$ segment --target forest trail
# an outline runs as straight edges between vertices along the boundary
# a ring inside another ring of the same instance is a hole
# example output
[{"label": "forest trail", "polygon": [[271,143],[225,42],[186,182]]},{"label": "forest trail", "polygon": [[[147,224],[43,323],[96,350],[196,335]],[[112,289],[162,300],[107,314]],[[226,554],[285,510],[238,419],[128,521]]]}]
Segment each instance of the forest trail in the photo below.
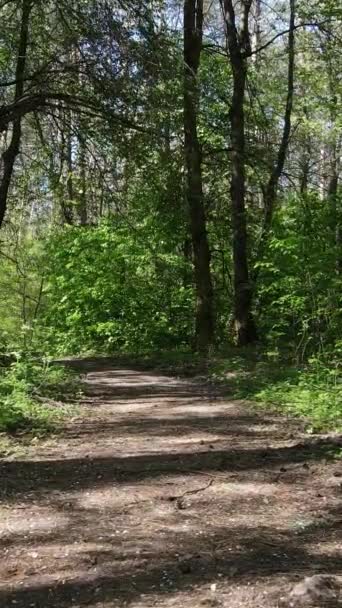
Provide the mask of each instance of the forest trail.
[{"label": "forest trail", "polygon": [[79,362],[79,368],[85,372],[85,397],[78,415],[68,423],[60,436],[31,445],[24,453],[0,461],[1,480],[0,535],[1,549],[0,588],[0,608],[128,607],[132,608],[221,606],[227,608],[275,608],[294,583],[305,576],[320,573],[341,574],[341,463],[330,457],[337,442],[304,436],[299,423],[268,414],[256,414],[244,404],[230,399],[220,390],[197,379],[171,377],[158,372],[115,368],[109,360]]}]

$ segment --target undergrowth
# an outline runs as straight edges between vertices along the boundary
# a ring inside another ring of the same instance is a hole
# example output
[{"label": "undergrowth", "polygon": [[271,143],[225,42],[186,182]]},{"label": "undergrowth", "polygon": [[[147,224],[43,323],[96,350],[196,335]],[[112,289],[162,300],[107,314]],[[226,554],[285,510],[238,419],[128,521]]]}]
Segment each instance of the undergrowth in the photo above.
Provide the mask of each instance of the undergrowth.
[{"label": "undergrowth", "polygon": [[45,361],[23,358],[17,355],[14,361],[8,366],[0,367],[0,432],[11,433],[32,431],[39,434],[55,429],[60,419],[67,411],[65,404],[68,398],[75,396],[78,389],[75,377],[63,367],[52,365]]},{"label": "undergrowth", "polygon": [[269,407],[279,412],[301,417],[307,420],[307,432],[330,430],[342,430],[342,374],[337,362],[333,360],[328,363],[320,358],[312,358],[304,365],[295,365],[280,359],[277,353],[259,354],[244,353],[226,358],[214,360],[211,365],[211,374],[213,378],[224,382],[236,398],[249,399],[257,405]]}]

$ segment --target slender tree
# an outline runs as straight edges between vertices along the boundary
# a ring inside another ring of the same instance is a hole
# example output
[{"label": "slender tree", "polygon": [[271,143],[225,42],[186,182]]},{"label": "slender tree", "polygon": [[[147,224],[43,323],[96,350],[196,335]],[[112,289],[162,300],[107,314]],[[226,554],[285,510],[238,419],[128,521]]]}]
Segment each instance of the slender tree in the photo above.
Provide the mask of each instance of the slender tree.
[{"label": "slender tree", "polygon": [[199,89],[197,77],[202,46],[203,28],[203,0],[185,0],[184,5],[184,136],[186,171],[186,193],[190,214],[190,224],[192,240],[196,291],[197,295],[196,318],[196,346],[201,351],[206,351],[213,340],[214,329],[213,310],[213,293],[210,266],[210,252],[206,224],[202,177],[202,159],[201,148],[198,136],[198,119]]},{"label": "slender tree", "polygon": [[248,263],[247,228],[246,209],[245,203],[246,193],[245,158],[245,114],[244,107],[247,72],[247,58],[251,51],[248,21],[253,0],[243,0],[241,4],[240,26],[237,25],[237,17],[232,0],[221,0],[222,11],[224,18],[227,45],[233,80],[233,92],[230,111],[231,143],[231,182],[230,186],[233,239],[234,300],[234,328],[237,345],[246,345],[256,340],[256,328],[252,313],[252,306],[253,288],[250,278]]},{"label": "slender tree", "polygon": [[[288,62],[286,103],[283,122],[283,128],[282,135],[278,150],[277,157],[264,192],[264,218],[257,255],[259,261],[263,254],[268,236],[271,227],[277,196],[280,178],[283,172],[290,139],[291,129],[291,122],[293,106],[294,88],[295,52],[295,0],[289,0],[290,4],[290,12],[288,42]],[[257,278],[257,270],[253,277],[255,282]]]}]

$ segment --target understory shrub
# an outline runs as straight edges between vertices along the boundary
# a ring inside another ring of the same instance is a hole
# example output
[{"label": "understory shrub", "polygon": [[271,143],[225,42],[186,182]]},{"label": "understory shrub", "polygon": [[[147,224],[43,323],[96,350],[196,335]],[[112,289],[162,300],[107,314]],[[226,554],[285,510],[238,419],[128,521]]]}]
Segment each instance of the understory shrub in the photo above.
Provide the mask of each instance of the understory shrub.
[{"label": "understory shrub", "polygon": [[167,244],[159,243],[157,253],[150,239],[150,248],[144,239],[133,231],[128,231],[127,225],[113,220],[96,227],[69,228],[62,231],[49,242],[49,261],[45,294],[44,320],[50,351],[55,352],[78,353],[88,351],[102,352],[152,350],[179,347],[189,343],[193,328],[193,291],[186,281],[188,270],[184,257],[170,252]]},{"label": "understory shrub", "polygon": [[336,241],[336,223],[341,220],[336,217],[337,211],[332,205],[329,199],[322,201],[315,193],[287,199],[276,213],[272,232],[264,258],[258,265],[260,270],[258,295],[259,299],[258,308],[261,312],[259,321],[260,327],[260,334],[265,342],[281,349],[285,347],[291,351],[297,361],[304,361],[317,352],[324,356],[327,350],[337,351],[337,342],[342,332],[342,275],[337,269],[341,252]]},{"label": "understory shrub", "polygon": [[48,362],[34,360],[17,356],[16,360],[7,367],[0,367],[0,431],[15,432],[19,430],[48,430],[54,427],[56,423],[66,410],[58,401],[59,398],[64,400],[68,397],[75,395],[77,390],[77,383],[74,377],[62,367],[49,364]]},{"label": "understory shrub", "polygon": [[286,413],[306,419],[308,431],[323,430],[337,430],[342,429],[342,377],[340,359],[332,354],[329,360],[322,357],[312,357],[303,365],[295,365],[289,360],[282,359],[279,352],[271,351],[269,353],[250,351],[215,360],[211,365],[211,374],[215,380],[223,382],[227,387],[230,393],[242,399],[247,399],[259,406],[265,406],[281,413]]},{"label": "understory shrub", "polygon": [[342,429],[342,377],[338,370],[315,364],[307,367],[288,378],[281,379],[264,387],[256,392],[255,397],[257,402],[275,406],[278,410],[306,418],[308,422],[308,430]]}]

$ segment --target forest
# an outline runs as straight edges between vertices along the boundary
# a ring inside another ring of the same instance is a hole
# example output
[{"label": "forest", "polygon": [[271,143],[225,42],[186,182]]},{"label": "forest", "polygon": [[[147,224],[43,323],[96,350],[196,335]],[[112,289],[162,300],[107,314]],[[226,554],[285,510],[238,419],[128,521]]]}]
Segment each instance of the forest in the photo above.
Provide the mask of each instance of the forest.
[{"label": "forest", "polygon": [[[124,441],[129,427],[123,421],[122,399],[135,408],[136,423],[142,425],[137,437],[143,436],[144,399],[178,400],[203,394],[219,408],[217,418],[209,413],[200,428],[185,419],[172,429],[181,437],[198,431],[223,435],[220,402],[247,403],[246,414],[238,408],[235,421],[248,418],[258,462],[264,463],[256,435],[257,419],[264,430],[276,416],[274,435],[276,459],[292,448],[281,444],[281,427],[302,437],[328,438],[333,443],[300,459],[341,457],[342,451],[335,446],[342,428],[342,252],[341,5],[333,0],[0,0],[0,456],[6,460],[6,491],[11,498],[15,479],[27,492],[44,491],[55,478],[58,491],[68,492],[62,480],[72,473],[60,463],[74,455],[82,489],[109,479],[109,452],[95,456],[93,472],[81,468],[81,450],[99,434],[99,441]],[[48,605],[63,608],[78,606],[202,606],[203,598],[178,599],[178,603],[138,604],[119,593],[118,603],[107,603],[110,593],[108,580],[92,604],[80,588],[60,589]],[[45,606],[38,592],[0,591],[0,606]],[[242,595],[225,605],[217,595],[212,577],[207,606],[278,606]],[[192,470],[217,468],[215,447],[209,439],[208,455],[187,466]],[[167,431],[151,426],[150,438],[163,451]],[[245,427],[242,437],[240,472],[249,438]],[[173,500],[182,512],[188,491]],[[125,472],[129,481],[139,465],[134,460]],[[38,476],[33,461],[46,462]],[[93,425],[94,436],[87,433],[82,425]],[[147,459],[144,472],[158,465]],[[186,561],[184,577],[194,570]],[[125,446],[134,455],[134,439]],[[57,468],[49,467],[50,458],[56,457]],[[19,473],[10,468],[18,457]],[[170,459],[159,465],[169,472]],[[319,572],[330,572],[325,561]],[[201,447],[208,440],[196,436]]]},{"label": "forest", "polygon": [[235,359],[241,367],[254,351],[263,362],[287,365],[294,379],[274,387],[286,404],[285,392],[299,391],[294,400],[323,424],[340,417],[339,361],[341,356],[341,284],[342,258],[340,169],[341,161],[341,9],[331,0],[320,2],[255,1],[232,2],[134,2],[119,0],[42,2],[12,0],[1,4],[0,90],[1,166],[0,203],[1,240],[0,261],[1,349],[5,363],[9,357],[13,365],[2,382],[6,410],[26,390],[22,382],[40,383],[39,361],[87,353],[187,353],[220,358]]}]

